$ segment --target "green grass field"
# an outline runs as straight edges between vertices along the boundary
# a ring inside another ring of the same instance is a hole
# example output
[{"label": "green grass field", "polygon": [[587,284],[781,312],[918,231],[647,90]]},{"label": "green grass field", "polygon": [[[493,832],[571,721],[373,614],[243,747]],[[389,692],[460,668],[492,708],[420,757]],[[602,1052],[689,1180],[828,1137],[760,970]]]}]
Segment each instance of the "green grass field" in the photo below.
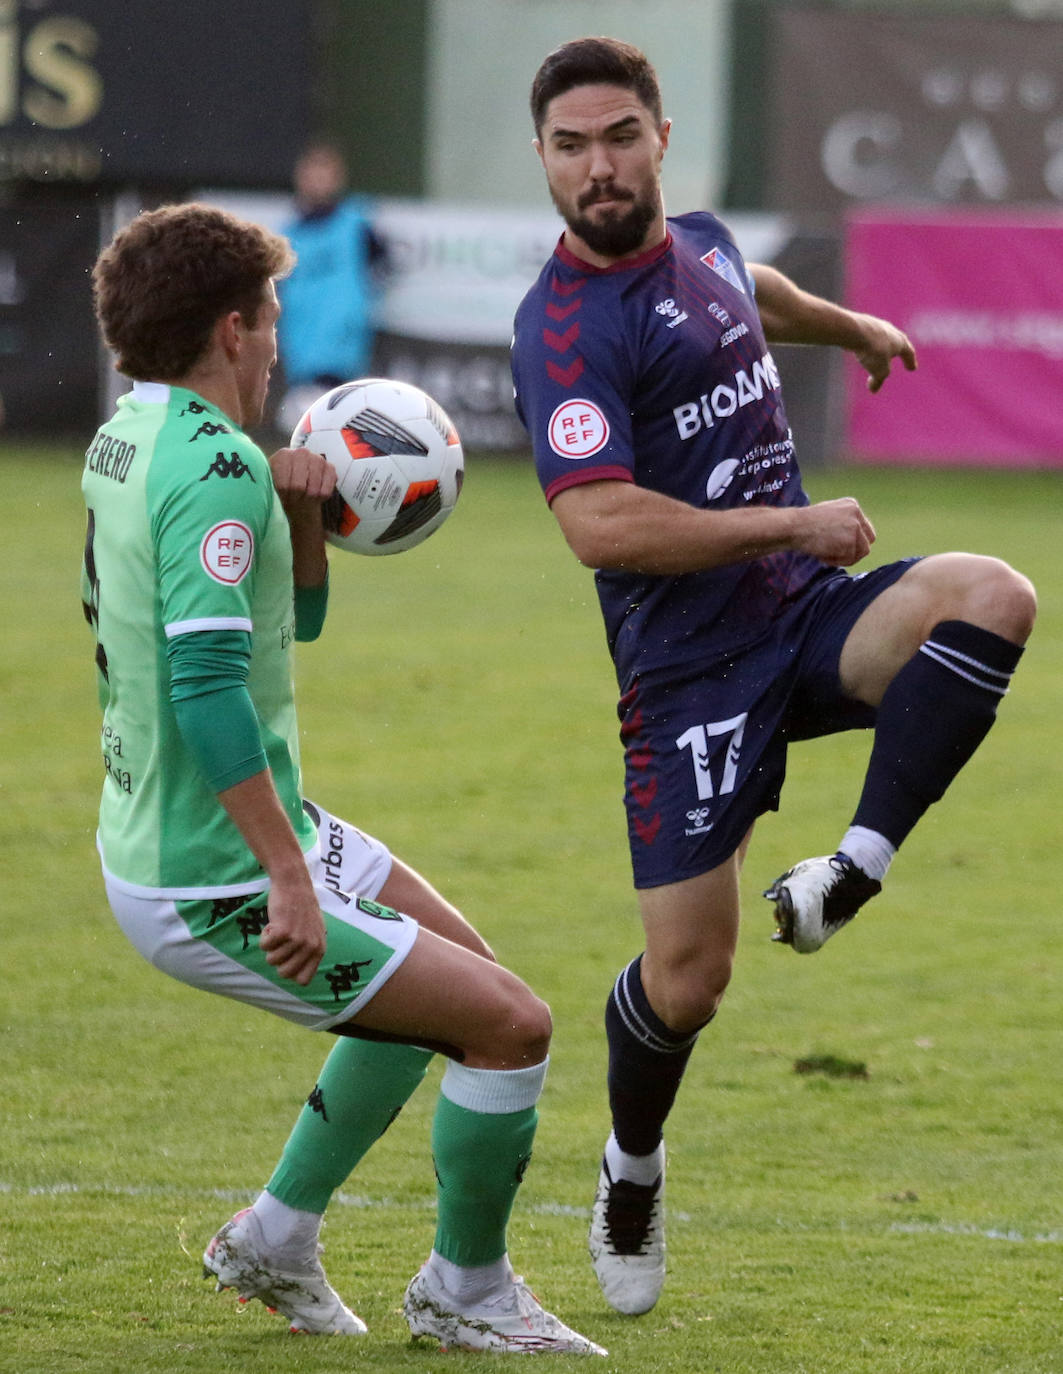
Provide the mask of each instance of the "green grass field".
[{"label": "green grass field", "polygon": [[[1043,1374],[1063,1370],[1063,1205],[1061,1199],[1060,751],[1063,624],[1060,475],[860,470],[812,474],[812,496],[857,494],[880,530],[875,559],[952,547],[1001,554],[1039,584],[1042,618],[998,727],[966,773],[905,846],[884,893],[850,931],[813,959],[773,946],[762,886],[793,861],[832,848],[850,816],[869,742],[860,734],[796,748],[782,812],[761,822],[746,867],[744,928],[736,977],[716,1024],[704,1035],[670,1125],[670,1279],[658,1308],[641,1319],[620,1319],[601,1300],[584,1252],[587,1211],[605,1131],[603,1002],[616,970],[641,947],[628,874],[612,681],[590,577],[567,553],[526,463],[473,459],[459,511],[428,545],[396,559],[333,558],[332,612],[321,642],[299,649],[304,764],[308,793],[379,834],[459,902],[505,960],[551,1002],[557,1027],[535,1158],[514,1214],[512,1256],[546,1303],[609,1349],[608,1371],[749,1374]],[[0,1370],[39,1372],[440,1370],[488,1361],[411,1345],[399,1308],[404,1287],[432,1243],[433,1181],[426,1140],[439,1069],[333,1205],[326,1233],[329,1276],[371,1327],[363,1341],[294,1339],[256,1303],[242,1310],[199,1278],[203,1243],[265,1180],[327,1047],[323,1040],[172,983],[139,961],[115,928],[102,896],[92,839],[99,774],[92,655],[76,589],[82,534],[77,453],[2,452],[4,645],[0,666],[0,865],[4,977],[0,986]]]}]

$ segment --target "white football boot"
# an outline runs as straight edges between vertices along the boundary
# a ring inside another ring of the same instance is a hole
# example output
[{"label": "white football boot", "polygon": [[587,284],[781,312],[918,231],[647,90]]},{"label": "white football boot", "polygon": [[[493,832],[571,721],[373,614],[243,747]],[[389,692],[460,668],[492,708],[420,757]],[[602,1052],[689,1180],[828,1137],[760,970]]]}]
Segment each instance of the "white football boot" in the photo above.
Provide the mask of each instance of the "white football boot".
[{"label": "white football boot", "polygon": [[216,1277],[216,1291],[235,1289],[243,1303],[255,1299],[287,1317],[292,1333],[360,1335],[366,1332],[366,1326],[343,1302],[328,1282],[317,1255],[301,1262],[270,1254],[264,1243],[260,1224],[252,1208],[240,1212],[221,1228],[208,1245],[203,1257],[204,1277]]},{"label": "white football boot", "polygon": [[606,1356],[605,1349],[567,1327],[555,1316],[544,1309],[520,1277],[512,1276],[508,1285],[498,1294],[463,1307],[442,1288],[430,1266],[426,1263],[411,1281],[406,1291],[403,1309],[413,1337],[428,1336],[438,1341],[441,1348],[516,1354],[569,1354]]},{"label": "white football boot", "polygon": [[594,1269],[603,1294],[615,1311],[634,1316],[650,1310],[658,1300],[665,1278],[664,1182],[665,1168],[662,1146],[661,1171],[654,1184],[644,1186],[622,1179],[613,1181],[604,1158],[593,1206],[588,1243]]},{"label": "white football boot", "polygon": [[838,853],[802,861],[775,880],[763,895],[775,903],[776,929],[772,937],[774,941],[791,945],[797,953],[816,952],[834,934],[850,922],[864,903],[881,891],[881,882],[868,877],[846,854]]}]

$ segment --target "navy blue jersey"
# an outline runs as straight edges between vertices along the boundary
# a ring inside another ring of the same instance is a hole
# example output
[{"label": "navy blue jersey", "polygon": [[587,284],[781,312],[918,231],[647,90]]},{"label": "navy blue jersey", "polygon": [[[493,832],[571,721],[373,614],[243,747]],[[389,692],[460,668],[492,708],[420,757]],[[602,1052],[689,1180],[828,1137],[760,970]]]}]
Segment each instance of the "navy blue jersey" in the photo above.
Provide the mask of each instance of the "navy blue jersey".
[{"label": "navy blue jersey", "polygon": [[[669,219],[667,240],[644,255],[601,270],[581,261],[560,244],[517,311],[512,358],[517,412],[531,435],[538,473],[548,502],[571,485],[606,479],[631,481],[700,508],[722,509],[754,504],[807,505],[773,361],[766,345],[748,271],[730,233],[715,216],[700,212]],[[728,654],[762,636],[781,608],[824,569],[818,560],[795,552],[692,573],[665,576],[598,570],[596,580],[609,643],[622,686],[636,673]]]}]

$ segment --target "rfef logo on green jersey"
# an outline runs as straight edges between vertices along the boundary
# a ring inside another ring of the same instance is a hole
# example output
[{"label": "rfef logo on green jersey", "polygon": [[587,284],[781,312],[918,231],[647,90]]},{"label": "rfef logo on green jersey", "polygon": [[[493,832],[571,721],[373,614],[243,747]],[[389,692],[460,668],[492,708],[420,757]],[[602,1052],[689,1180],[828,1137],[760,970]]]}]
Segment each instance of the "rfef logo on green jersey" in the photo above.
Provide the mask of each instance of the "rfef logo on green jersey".
[{"label": "rfef logo on green jersey", "polygon": [[216,525],[204,536],[200,548],[200,557],[202,565],[210,577],[219,583],[236,586],[250,570],[254,553],[254,541],[252,533],[248,526],[238,521],[225,521]]}]

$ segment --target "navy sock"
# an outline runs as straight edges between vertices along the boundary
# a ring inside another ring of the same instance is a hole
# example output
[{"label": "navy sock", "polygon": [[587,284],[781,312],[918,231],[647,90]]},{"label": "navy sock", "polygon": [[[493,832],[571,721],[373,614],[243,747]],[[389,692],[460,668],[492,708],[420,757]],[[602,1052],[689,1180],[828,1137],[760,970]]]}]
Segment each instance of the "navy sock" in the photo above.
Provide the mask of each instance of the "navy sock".
[{"label": "navy sock", "polygon": [[989,731],[1023,649],[994,633],[962,621],[945,621],[937,625],[912,659],[901,668],[885,692],[877,713],[874,743],[862,794],[852,823],[883,834],[897,848],[932,803],[938,801]]},{"label": "navy sock", "polygon": [[653,1012],[641,983],[641,955],[621,972],[608,999],[605,1018],[609,1049],[608,1089],[615,1138],[621,1150],[632,1155],[647,1155],[655,1151],[662,1138],[663,1128],[699,1032],[677,1035]]}]

